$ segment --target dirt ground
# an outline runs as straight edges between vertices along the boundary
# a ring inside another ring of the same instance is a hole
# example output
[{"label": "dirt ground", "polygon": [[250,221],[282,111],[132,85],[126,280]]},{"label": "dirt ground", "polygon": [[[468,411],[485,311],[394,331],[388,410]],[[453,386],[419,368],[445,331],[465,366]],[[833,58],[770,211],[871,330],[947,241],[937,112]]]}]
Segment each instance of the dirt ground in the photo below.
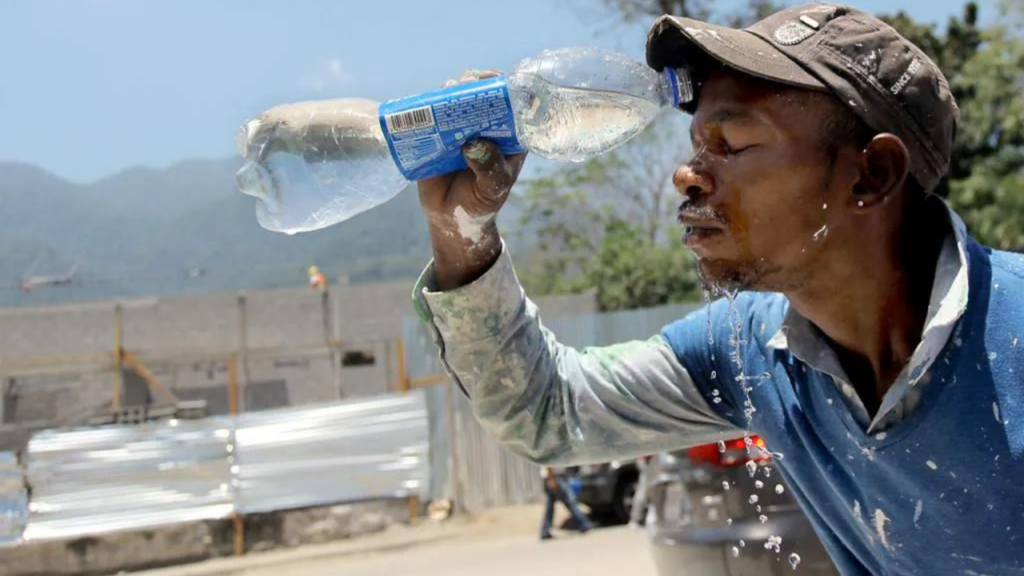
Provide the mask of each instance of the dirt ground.
[{"label": "dirt ground", "polygon": [[[338,574],[374,576],[414,576],[442,574],[446,576],[508,576],[526,574],[533,576],[584,574],[591,576],[655,576],[645,532],[621,527],[600,528],[583,535],[568,531],[556,531],[553,541],[540,542],[537,537],[542,510],[539,505],[490,510],[474,517],[464,516],[441,523],[423,521],[411,526],[396,527],[383,533],[325,545],[309,546],[287,551],[258,554],[236,559],[215,560],[194,565],[144,572],[144,576],[267,576],[285,574],[292,576],[324,576]],[[556,517],[556,527],[568,517],[564,512]]]}]

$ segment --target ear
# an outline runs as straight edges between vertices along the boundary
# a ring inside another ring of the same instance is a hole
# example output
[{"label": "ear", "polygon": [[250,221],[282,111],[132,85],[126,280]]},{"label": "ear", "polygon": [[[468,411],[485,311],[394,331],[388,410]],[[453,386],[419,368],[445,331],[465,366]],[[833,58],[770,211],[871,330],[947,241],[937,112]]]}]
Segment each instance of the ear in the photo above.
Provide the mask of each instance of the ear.
[{"label": "ear", "polygon": [[908,175],[910,163],[909,152],[900,138],[890,133],[883,133],[875,136],[861,153],[860,172],[859,177],[853,188],[854,193],[851,199],[857,209],[866,210],[881,204],[891,197],[902,191]]}]

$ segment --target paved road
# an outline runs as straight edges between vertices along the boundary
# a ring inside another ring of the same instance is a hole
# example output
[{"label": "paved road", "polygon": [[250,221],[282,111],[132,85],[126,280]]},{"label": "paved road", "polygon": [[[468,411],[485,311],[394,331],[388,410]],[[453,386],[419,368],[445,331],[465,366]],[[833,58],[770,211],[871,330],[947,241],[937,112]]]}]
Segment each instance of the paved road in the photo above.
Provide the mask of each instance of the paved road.
[{"label": "paved road", "polygon": [[[432,576],[442,574],[446,576],[549,576],[565,576],[569,574],[584,574],[588,576],[655,576],[644,532],[620,528],[606,528],[593,531],[584,536],[568,535],[543,543],[531,536],[479,539],[455,539],[393,552],[300,561],[288,564],[286,572],[289,576],[330,576],[341,574],[368,576]],[[239,576],[280,576],[284,567],[277,565],[264,568],[251,567],[239,572]]]}]

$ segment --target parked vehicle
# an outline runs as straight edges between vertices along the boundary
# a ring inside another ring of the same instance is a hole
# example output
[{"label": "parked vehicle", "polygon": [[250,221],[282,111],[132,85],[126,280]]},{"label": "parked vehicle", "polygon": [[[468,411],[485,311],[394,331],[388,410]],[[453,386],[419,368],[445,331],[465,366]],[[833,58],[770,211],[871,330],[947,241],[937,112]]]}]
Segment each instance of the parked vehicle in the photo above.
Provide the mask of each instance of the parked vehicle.
[{"label": "parked vehicle", "polygon": [[[838,572],[829,558],[805,515],[789,494],[780,475],[774,472],[770,457],[766,451],[754,449],[755,458],[748,456],[746,440],[740,439],[660,455],[652,461],[648,527],[659,576],[701,575],[706,576],[753,576],[791,574],[802,576],[838,576]],[[754,447],[764,448],[763,442],[755,436],[749,439]]]},{"label": "parked vehicle", "polygon": [[578,470],[579,486],[578,501],[588,506],[595,516],[607,518],[618,523],[628,523],[639,476],[639,470],[634,460],[580,466]]}]

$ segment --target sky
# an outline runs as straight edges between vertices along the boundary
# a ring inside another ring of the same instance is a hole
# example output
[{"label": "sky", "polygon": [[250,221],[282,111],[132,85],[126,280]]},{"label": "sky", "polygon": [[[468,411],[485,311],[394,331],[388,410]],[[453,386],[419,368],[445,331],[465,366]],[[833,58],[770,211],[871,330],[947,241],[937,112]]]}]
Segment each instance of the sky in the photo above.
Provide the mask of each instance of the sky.
[{"label": "sky", "polygon": [[[519,60],[547,48],[587,45],[615,49],[641,60],[647,24],[616,25],[600,0],[274,0],[0,0],[0,159],[31,163],[74,182],[89,183],[133,166],[165,167],[188,158],[226,158],[234,154],[232,139],[243,121],[276,104],[339,97],[394,98],[432,89],[469,68],[510,68]],[[855,5],[871,13],[903,9],[919,20],[941,23],[962,10],[964,0],[861,0]],[[994,0],[982,1],[982,17],[993,13]]]}]

